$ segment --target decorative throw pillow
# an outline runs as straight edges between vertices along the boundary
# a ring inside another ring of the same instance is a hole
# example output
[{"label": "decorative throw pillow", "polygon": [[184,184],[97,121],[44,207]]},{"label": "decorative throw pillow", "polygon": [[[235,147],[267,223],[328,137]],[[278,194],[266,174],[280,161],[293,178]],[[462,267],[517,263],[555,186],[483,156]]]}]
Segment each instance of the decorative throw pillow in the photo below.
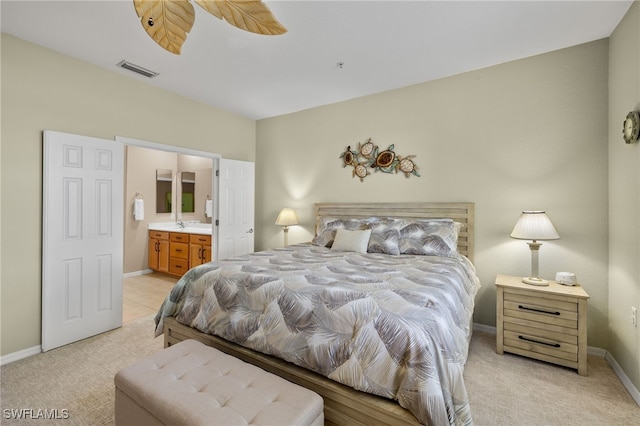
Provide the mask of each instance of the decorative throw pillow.
[{"label": "decorative throw pillow", "polygon": [[371,253],[379,253],[393,255],[400,255],[399,245],[401,224],[405,223],[402,220],[390,218],[383,218],[370,222],[370,228],[372,232],[370,237],[367,251]]},{"label": "decorative throw pillow", "polygon": [[357,230],[369,228],[365,220],[353,219],[323,218],[321,222],[319,223],[316,236],[312,240],[312,244],[324,247],[331,247],[335,238],[337,229]]},{"label": "decorative throw pillow", "polygon": [[441,220],[432,220],[416,221],[408,223],[400,230],[399,248],[401,254],[430,255],[452,257],[458,256],[457,246],[458,236],[461,226],[461,224],[452,220],[443,219]]},{"label": "decorative throw pillow", "polygon": [[336,230],[335,239],[331,248],[331,250],[347,251],[366,253],[371,233],[371,229],[361,230],[349,230],[342,228]]}]

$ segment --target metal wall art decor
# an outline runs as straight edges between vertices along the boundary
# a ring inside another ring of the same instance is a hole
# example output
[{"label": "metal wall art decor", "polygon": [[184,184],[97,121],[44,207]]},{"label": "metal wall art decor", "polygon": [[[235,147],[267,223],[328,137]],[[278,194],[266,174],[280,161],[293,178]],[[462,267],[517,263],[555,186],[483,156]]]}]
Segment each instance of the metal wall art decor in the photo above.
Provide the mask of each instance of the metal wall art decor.
[{"label": "metal wall art decor", "polygon": [[352,175],[354,177],[358,176],[361,182],[370,174],[370,169],[387,173],[403,173],[407,179],[411,175],[419,176],[417,165],[413,161],[414,155],[403,157],[395,153],[393,144],[389,146],[386,150],[381,150],[373,143],[370,137],[364,144],[358,142],[357,150],[352,150],[350,145],[339,157],[343,160],[343,167],[351,166],[353,168]]},{"label": "metal wall art decor", "polygon": [[[133,0],[135,10],[144,29],[153,40],[167,51],[179,55],[183,44],[195,21],[195,11],[193,5],[187,0]],[[240,29],[263,35],[279,35],[287,32],[286,28],[273,16],[269,8],[260,0],[193,0],[205,10],[216,17]]]}]

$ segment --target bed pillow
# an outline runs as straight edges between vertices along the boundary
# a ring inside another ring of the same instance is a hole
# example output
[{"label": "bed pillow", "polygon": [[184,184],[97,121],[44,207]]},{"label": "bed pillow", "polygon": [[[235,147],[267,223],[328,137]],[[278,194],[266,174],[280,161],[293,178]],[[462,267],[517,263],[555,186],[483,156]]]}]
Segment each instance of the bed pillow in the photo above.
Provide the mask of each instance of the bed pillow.
[{"label": "bed pillow", "polygon": [[325,218],[324,218],[323,218],[318,226],[316,235],[312,240],[312,244],[323,247],[331,247],[335,238],[337,229],[358,230],[367,229],[369,226],[366,219],[362,220],[356,219]]},{"label": "bed pillow", "polygon": [[454,257],[458,256],[457,245],[459,232],[462,224],[445,218],[440,220],[423,220],[410,222],[406,224],[400,230],[399,248],[401,254],[429,255],[450,257]]},{"label": "bed pillow", "polygon": [[349,230],[342,228],[336,230],[335,238],[330,250],[348,251],[366,253],[371,233],[371,229],[359,230]]},{"label": "bed pillow", "polygon": [[374,221],[370,221],[369,225],[372,232],[370,237],[367,251],[371,253],[379,253],[393,255],[399,255],[400,253],[399,245],[400,235],[400,230],[404,221],[399,219],[387,218],[382,218]]}]

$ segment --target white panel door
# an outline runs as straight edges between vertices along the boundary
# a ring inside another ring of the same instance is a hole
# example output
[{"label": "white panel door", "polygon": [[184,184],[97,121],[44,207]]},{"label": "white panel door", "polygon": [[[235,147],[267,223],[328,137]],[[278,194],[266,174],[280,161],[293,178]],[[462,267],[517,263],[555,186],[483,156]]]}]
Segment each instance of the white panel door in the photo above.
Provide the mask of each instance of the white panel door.
[{"label": "white panel door", "polygon": [[45,351],[122,326],[123,240],[123,220],[124,144],[117,142],[45,130],[43,148],[43,254],[42,277],[42,350]]},{"label": "white panel door", "polygon": [[220,159],[218,171],[218,216],[219,220],[218,235],[218,251],[216,259],[223,259],[254,252],[254,163],[234,160]]}]

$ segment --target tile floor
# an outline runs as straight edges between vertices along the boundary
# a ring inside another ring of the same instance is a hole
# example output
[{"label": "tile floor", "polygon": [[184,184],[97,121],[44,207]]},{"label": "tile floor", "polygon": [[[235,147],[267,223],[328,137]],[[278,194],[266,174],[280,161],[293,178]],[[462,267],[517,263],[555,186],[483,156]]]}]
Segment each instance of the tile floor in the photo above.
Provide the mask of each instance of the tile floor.
[{"label": "tile floor", "polygon": [[167,275],[156,273],[148,274],[125,278],[123,288],[123,323],[125,323],[157,312],[166,296],[179,278]]}]

